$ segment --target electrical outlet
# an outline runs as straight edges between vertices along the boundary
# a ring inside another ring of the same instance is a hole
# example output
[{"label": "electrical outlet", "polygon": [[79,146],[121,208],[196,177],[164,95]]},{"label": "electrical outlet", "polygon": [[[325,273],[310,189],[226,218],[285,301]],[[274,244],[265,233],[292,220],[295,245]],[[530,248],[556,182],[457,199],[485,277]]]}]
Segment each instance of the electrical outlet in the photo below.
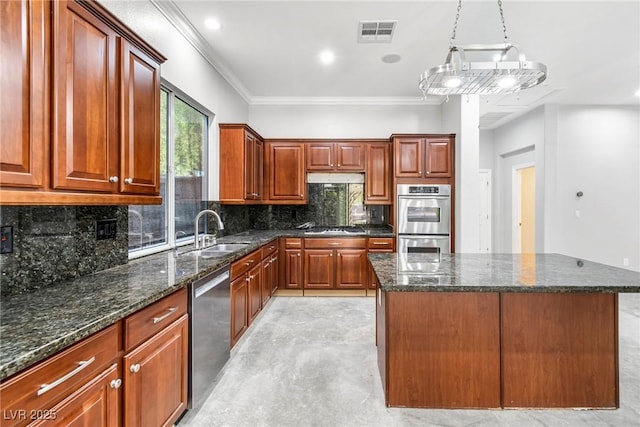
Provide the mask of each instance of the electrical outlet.
[{"label": "electrical outlet", "polygon": [[13,226],[2,226],[0,229],[0,254],[7,254],[13,252]]},{"label": "electrical outlet", "polygon": [[97,220],[95,230],[96,228],[96,240],[115,239],[117,234],[117,223],[116,219],[107,219],[105,220]]},{"label": "electrical outlet", "polygon": [[629,266],[629,258],[625,258],[627,257],[623,258],[623,266]]}]

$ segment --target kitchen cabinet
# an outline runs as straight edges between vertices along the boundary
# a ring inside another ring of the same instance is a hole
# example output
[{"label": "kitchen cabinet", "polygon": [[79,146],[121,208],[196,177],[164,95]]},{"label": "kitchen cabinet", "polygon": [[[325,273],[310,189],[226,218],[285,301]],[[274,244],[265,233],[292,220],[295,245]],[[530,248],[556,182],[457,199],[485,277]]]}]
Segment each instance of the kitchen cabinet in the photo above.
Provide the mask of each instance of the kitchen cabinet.
[{"label": "kitchen cabinet", "polygon": [[304,289],[366,289],[369,264],[366,257],[366,238],[306,238],[304,244]]},{"label": "kitchen cabinet", "polygon": [[366,148],[365,190],[365,204],[375,204],[388,205],[392,204],[391,185],[391,178],[390,143],[367,143]]},{"label": "kitchen cabinet", "polygon": [[149,426],[172,425],[187,408],[188,355],[188,331],[187,292],[184,288],[135,313],[124,320],[125,330],[125,349],[126,353],[123,357],[123,378],[124,426]]},{"label": "kitchen cabinet", "polygon": [[444,177],[448,178],[452,177],[454,153],[454,135],[421,135],[403,136],[393,135],[395,174],[396,178],[439,178]]},{"label": "kitchen cabinet", "polygon": [[303,144],[294,142],[270,141],[265,141],[265,188],[264,192],[266,196],[265,203],[274,204],[307,204],[307,192],[305,166],[305,150]]},{"label": "kitchen cabinet", "polygon": [[221,203],[240,204],[253,204],[260,203],[262,199],[263,181],[263,140],[255,131],[245,124],[220,124],[220,199]]},{"label": "kitchen cabinet", "polygon": [[365,144],[357,142],[310,142],[306,144],[306,157],[307,155],[306,167],[307,171],[323,171],[327,172],[334,171],[343,171],[364,172],[365,166]]},{"label": "kitchen cabinet", "polygon": [[281,264],[282,268],[280,274],[282,285],[284,289],[302,289],[303,285],[303,261],[302,254],[303,252],[302,239],[298,238],[286,238],[281,240],[282,247],[280,252],[283,257]]},{"label": "kitchen cabinet", "polygon": [[23,0],[0,2],[0,50],[2,54],[2,66],[0,70],[0,83],[2,102],[0,102],[0,186],[5,186],[40,189],[44,186],[48,172],[49,116],[48,99],[49,75],[48,71],[50,39],[49,35],[50,17],[50,3],[43,1],[34,1]]},{"label": "kitchen cabinet", "polygon": [[[395,251],[394,245],[395,239],[393,238],[369,237],[367,245],[368,253],[391,253]],[[372,267],[370,262],[367,262],[369,270],[368,289],[376,289],[378,281]]]},{"label": "kitchen cabinet", "polygon": [[234,346],[248,328],[253,320],[261,310],[261,277],[262,263],[261,250],[256,250],[233,263],[230,270],[231,284],[230,298],[231,300],[231,347]]},{"label": "kitchen cabinet", "polygon": [[[10,29],[7,37],[2,36],[3,52],[20,52],[9,45],[20,40],[15,39],[19,19],[18,8],[22,8],[31,21],[23,30],[28,36],[19,42],[33,60],[21,59],[13,64],[22,67],[13,78],[2,79],[2,105],[23,105],[22,112],[6,113],[18,126],[2,136],[3,160],[0,182],[3,204],[99,204],[159,204],[160,100],[160,65],[165,59],[96,2],[58,1],[48,3],[34,2],[3,5],[2,26]],[[52,70],[49,83],[45,70]],[[24,94],[19,102],[17,87]]]},{"label": "kitchen cabinet", "polygon": [[263,308],[267,304],[273,293],[277,290],[278,270],[278,241],[274,241],[262,247],[262,269],[261,292],[262,304]]},{"label": "kitchen cabinet", "polygon": [[1,420],[2,426],[23,426],[35,421],[39,423],[69,419],[88,420],[93,421],[85,425],[96,425],[115,426],[119,424],[120,410],[120,387],[122,382],[119,378],[120,324],[118,323],[104,329],[59,353],[18,374],[0,385],[3,415]]}]

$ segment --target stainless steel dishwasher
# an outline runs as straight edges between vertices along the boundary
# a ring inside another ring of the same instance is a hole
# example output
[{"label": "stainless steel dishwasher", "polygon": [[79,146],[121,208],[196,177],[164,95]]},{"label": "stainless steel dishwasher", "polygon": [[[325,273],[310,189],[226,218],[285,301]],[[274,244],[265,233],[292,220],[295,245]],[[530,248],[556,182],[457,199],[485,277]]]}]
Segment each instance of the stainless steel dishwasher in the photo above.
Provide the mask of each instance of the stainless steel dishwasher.
[{"label": "stainless steel dishwasher", "polygon": [[216,377],[230,357],[230,277],[228,265],[194,282],[191,286],[189,305],[190,311],[190,329],[189,382],[189,408],[197,410],[214,387]]}]

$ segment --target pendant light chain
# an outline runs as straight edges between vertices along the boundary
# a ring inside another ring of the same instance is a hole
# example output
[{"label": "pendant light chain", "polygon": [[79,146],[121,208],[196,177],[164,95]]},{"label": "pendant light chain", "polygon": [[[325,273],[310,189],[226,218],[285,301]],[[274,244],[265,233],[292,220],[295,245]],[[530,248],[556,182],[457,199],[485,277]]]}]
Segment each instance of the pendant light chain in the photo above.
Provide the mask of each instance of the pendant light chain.
[{"label": "pendant light chain", "polygon": [[505,46],[509,44],[509,39],[508,39],[506,26],[504,16],[502,4],[502,0],[498,0],[498,3],[499,9],[502,25],[504,37]]},{"label": "pendant light chain", "polygon": [[455,19],[452,35],[450,41],[450,50],[455,44],[456,32],[459,19],[462,5],[462,0],[459,0]]}]

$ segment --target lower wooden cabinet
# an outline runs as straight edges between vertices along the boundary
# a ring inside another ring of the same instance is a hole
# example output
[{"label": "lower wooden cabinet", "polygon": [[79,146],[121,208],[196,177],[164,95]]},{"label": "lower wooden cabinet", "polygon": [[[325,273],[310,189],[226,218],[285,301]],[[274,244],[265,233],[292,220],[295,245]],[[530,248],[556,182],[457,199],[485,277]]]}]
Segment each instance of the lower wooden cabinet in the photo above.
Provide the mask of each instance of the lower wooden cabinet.
[{"label": "lower wooden cabinet", "polygon": [[262,266],[259,261],[247,274],[248,284],[249,315],[248,324],[250,325],[262,309]]},{"label": "lower wooden cabinet", "polygon": [[[178,306],[173,305],[166,309],[166,303],[174,303],[176,297],[169,296],[131,316],[136,317],[144,316],[151,328],[161,324],[162,329],[123,356],[123,378],[124,426],[171,426],[187,408],[188,391],[187,387],[189,350],[189,317],[185,310],[181,314]],[[187,296],[186,289],[176,292],[186,304]],[[134,331],[125,330],[125,336]],[[181,317],[174,321],[176,315]],[[130,324],[140,324],[134,321]]]},{"label": "lower wooden cabinet", "polygon": [[366,238],[306,238],[304,254],[304,289],[366,289],[369,264],[366,257]]},{"label": "lower wooden cabinet", "polygon": [[231,290],[230,294],[231,304],[231,347],[233,347],[247,329],[248,327],[248,283],[244,275],[231,282]]},{"label": "lower wooden cabinet", "polygon": [[39,419],[30,426],[56,425],[75,426],[116,427],[120,425],[121,403],[120,389],[121,381],[119,374],[118,364],[114,364],[50,410],[38,411],[31,414]]}]

